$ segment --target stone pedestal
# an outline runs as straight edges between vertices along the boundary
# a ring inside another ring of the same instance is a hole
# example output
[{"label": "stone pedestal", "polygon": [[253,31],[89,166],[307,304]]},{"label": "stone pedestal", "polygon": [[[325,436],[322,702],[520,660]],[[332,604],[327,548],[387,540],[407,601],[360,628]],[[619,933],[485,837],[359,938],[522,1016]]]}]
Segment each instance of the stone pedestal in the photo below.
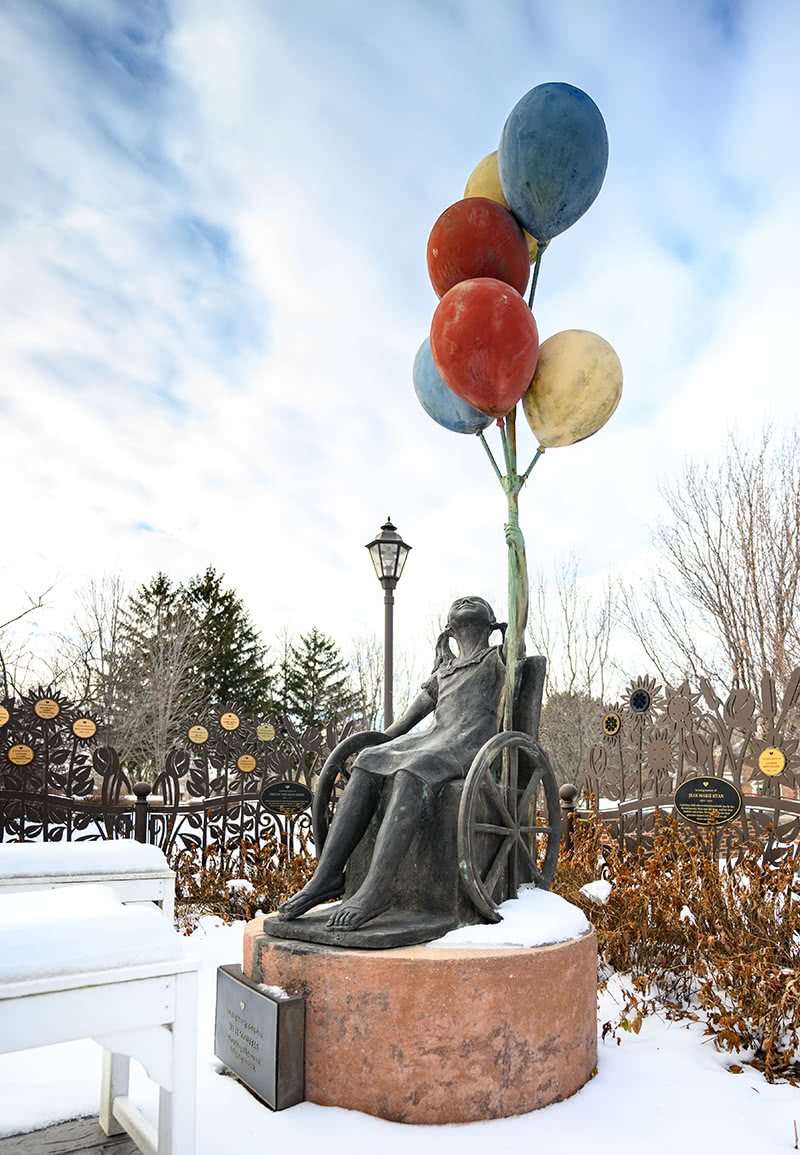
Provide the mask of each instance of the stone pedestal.
[{"label": "stone pedestal", "polygon": [[311,1102],[357,1110],[404,1123],[457,1123],[521,1114],[568,1097],[586,1083],[596,1066],[596,938],[593,931],[570,941],[540,948],[486,949],[443,949],[419,946],[377,951],[339,948],[275,938],[263,933],[264,919],[256,919],[245,928],[244,973],[255,981],[279,986],[306,999],[305,1098]]}]

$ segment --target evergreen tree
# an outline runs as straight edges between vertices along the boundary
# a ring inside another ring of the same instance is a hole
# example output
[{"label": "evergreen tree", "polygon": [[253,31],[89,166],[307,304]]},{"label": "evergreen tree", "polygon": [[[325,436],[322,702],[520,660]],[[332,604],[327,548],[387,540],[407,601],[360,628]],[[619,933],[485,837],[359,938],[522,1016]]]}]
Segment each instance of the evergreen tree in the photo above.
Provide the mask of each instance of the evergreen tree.
[{"label": "evergreen tree", "polygon": [[309,633],[301,636],[299,644],[290,646],[288,657],[281,672],[286,689],[286,710],[293,721],[302,728],[308,726],[324,727],[329,721],[340,725],[351,717],[356,708],[356,699],[350,687],[346,666],[336,642],[314,627]]},{"label": "evergreen tree", "polygon": [[263,714],[271,709],[271,684],[272,668],[266,657],[267,652],[242,601],[233,590],[223,588],[224,575],[218,575],[210,565],[205,572],[190,580],[180,591],[181,604],[197,623],[199,651],[195,674],[206,701],[217,704],[234,703],[251,715]]}]

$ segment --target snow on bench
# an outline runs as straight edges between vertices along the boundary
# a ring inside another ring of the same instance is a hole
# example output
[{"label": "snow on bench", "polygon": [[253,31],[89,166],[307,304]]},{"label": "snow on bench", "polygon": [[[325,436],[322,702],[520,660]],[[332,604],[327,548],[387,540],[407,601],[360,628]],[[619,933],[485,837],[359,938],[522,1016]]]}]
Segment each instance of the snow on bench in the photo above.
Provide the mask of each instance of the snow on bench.
[{"label": "snow on bench", "polygon": [[[68,888],[0,894],[0,1053],[91,1037],[103,1046],[100,1125],[108,1136],[126,1130],[145,1155],[194,1155],[196,1058],[197,960],[185,957],[184,941],[153,906],[124,905],[109,886],[75,885]],[[160,1087],[158,1129],[153,1128],[128,1096],[129,1057],[136,1058]]]},{"label": "snow on bench", "polygon": [[15,891],[48,889],[59,886],[97,882],[111,886],[121,901],[128,903],[157,903],[171,924],[174,919],[174,892],[175,878],[162,851],[157,847],[126,839],[113,841],[0,843],[0,895]]}]

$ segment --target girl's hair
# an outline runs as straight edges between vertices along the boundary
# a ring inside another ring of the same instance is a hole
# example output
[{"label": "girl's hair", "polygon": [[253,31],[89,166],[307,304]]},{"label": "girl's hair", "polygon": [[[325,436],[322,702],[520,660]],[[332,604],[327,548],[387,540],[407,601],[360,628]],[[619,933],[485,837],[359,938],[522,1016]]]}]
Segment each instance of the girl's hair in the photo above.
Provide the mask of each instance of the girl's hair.
[{"label": "girl's hair", "polygon": [[[446,625],[437,640],[435,648],[435,656],[433,669],[434,673],[442,663],[452,660],[454,656],[450,646],[450,640],[453,636],[452,626]],[[508,623],[497,621],[491,606],[485,599],[476,596],[475,600],[481,602],[486,608],[489,621],[489,635],[496,629],[500,629],[504,641]]]}]

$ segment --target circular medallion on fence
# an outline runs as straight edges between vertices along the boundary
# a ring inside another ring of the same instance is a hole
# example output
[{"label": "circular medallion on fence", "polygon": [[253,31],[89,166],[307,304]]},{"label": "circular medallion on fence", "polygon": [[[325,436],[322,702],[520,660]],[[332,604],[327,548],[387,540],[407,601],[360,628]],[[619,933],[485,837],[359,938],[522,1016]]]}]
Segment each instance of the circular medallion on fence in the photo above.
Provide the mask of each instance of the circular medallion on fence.
[{"label": "circular medallion on fence", "polygon": [[786,762],[785,756],[783,752],[780,748],[769,748],[761,752],[758,761],[758,765],[761,772],[768,776],[775,776],[781,774],[785,768]]},{"label": "circular medallion on fence", "polygon": [[275,730],[273,726],[267,723],[268,724],[259,724],[256,731],[258,739],[261,741],[270,741],[274,739],[275,735]]},{"label": "circular medallion on fence", "polygon": [[60,712],[60,706],[58,702],[53,699],[44,698],[37,701],[34,706],[34,711],[39,718],[46,720],[50,720],[56,717]]},{"label": "circular medallion on fence", "polygon": [[237,766],[240,772],[245,773],[250,773],[254,771],[257,765],[255,757],[253,755],[244,753],[237,760]]},{"label": "circular medallion on fence", "polygon": [[313,797],[311,790],[302,783],[291,781],[280,781],[269,784],[261,793],[261,802],[267,810],[276,815],[293,817],[305,810],[311,805]]},{"label": "circular medallion on fence", "polygon": [[683,818],[698,825],[719,826],[735,818],[740,812],[743,802],[741,793],[734,784],[724,779],[710,776],[702,776],[689,779],[681,784],[675,792],[674,799],[675,808]]},{"label": "circular medallion on fence", "polygon": [[95,736],[97,729],[96,723],[91,718],[79,718],[73,724],[72,729],[74,736],[80,739],[89,739]]},{"label": "circular medallion on fence", "polygon": [[199,725],[193,725],[188,730],[188,736],[191,742],[195,744],[201,744],[208,740],[209,734],[208,730],[205,726]]},{"label": "circular medallion on fence", "polygon": [[621,719],[618,713],[611,712],[605,715],[602,722],[602,727],[604,734],[610,737],[616,736],[621,729]]},{"label": "circular medallion on fence", "polygon": [[15,744],[10,747],[7,753],[8,760],[15,765],[22,766],[27,765],[33,761],[34,756],[34,752],[32,748],[25,744]]},{"label": "circular medallion on fence", "polygon": [[4,726],[8,723],[10,716],[8,709],[4,706],[0,705],[0,727]]},{"label": "circular medallion on fence", "polygon": [[630,708],[632,712],[637,714],[646,713],[650,706],[651,702],[651,696],[647,689],[638,686],[633,692],[630,697]]},{"label": "circular medallion on fence", "polygon": [[219,722],[221,727],[227,731],[232,731],[238,729],[240,724],[240,718],[235,712],[225,712],[220,717]]}]

